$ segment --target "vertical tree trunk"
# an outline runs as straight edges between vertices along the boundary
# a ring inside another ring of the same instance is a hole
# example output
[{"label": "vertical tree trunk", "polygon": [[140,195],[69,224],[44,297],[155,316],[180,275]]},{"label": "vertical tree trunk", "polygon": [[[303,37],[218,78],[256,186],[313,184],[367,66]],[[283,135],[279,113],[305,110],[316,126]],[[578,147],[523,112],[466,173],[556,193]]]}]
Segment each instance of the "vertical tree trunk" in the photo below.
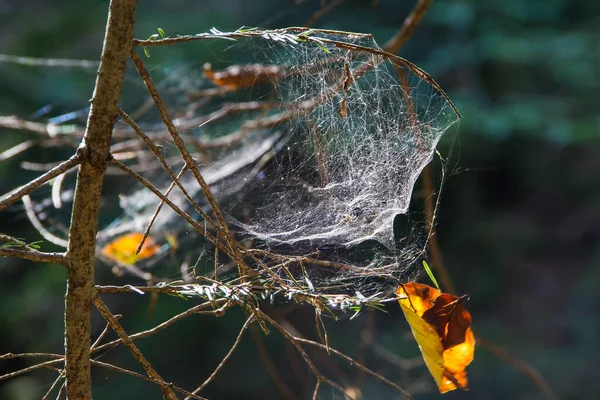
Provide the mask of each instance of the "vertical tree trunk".
[{"label": "vertical tree trunk", "polygon": [[112,130],[118,111],[118,106],[129,50],[132,45],[136,0],[111,0],[109,8],[108,19],[99,70],[84,138],[79,150],[83,153],[83,160],[78,171],[68,244],[67,257],[69,270],[66,298],[65,323],[66,380],[67,398],[72,399],[91,399],[90,348],[91,343],[90,320],[93,297],[95,250],[100,199],[105,170],[110,156],[110,146]]}]

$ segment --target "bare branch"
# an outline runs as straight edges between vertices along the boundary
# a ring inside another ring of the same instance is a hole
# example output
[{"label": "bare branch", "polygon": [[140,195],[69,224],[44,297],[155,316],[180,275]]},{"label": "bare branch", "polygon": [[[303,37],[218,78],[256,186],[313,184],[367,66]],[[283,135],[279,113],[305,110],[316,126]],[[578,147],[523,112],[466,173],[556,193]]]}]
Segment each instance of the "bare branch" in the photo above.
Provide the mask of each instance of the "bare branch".
[{"label": "bare branch", "polygon": [[[134,334],[129,336],[130,340],[134,340],[147,337],[161,330],[166,328],[176,322],[191,315],[198,314],[207,314],[222,315],[231,304],[228,300],[222,299],[214,301],[212,304],[209,302],[198,305],[191,308],[148,330]],[[93,352],[94,353],[111,349],[122,343],[122,339],[119,339],[112,341],[96,347]],[[206,308],[209,308],[214,305],[223,305],[220,309],[205,311]]]},{"label": "bare branch", "polygon": [[4,161],[13,157],[31,148],[35,145],[35,141],[31,140],[27,140],[16,145],[0,153],[0,162]]},{"label": "bare branch", "polygon": [[238,262],[238,266],[241,268],[245,265],[241,260],[241,256],[238,248],[226,222],[220,207],[213,195],[208,185],[200,173],[197,163],[192,157],[186,147],[184,142],[178,132],[161,97],[148,72],[142,60],[132,47],[130,52],[130,56],[134,63],[138,72],[155,102],[163,121],[185,161],[186,165],[190,170],[196,179],[213,211],[223,233],[231,249],[232,257]]},{"label": "bare branch", "polygon": [[0,62],[39,67],[39,66],[48,67],[76,68],[89,69],[96,69],[99,65],[98,61],[87,60],[65,59],[41,58],[19,56],[3,54],[0,54]]},{"label": "bare branch", "polygon": [[37,231],[41,234],[43,238],[56,245],[66,248],[68,244],[67,240],[61,238],[53,234],[45,228],[41,222],[38,218],[30,198],[29,195],[25,195],[22,199],[25,208],[26,214],[28,218]]},{"label": "bare branch", "polygon": [[94,303],[96,307],[100,312],[105,320],[109,323],[111,327],[119,336],[123,342],[128,348],[134,357],[139,362],[150,377],[160,385],[163,391],[163,396],[171,400],[177,400],[170,383],[165,382],[146,359],[121,326],[116,318],[112,314],[101,299],[100,297],[96,296],[94,298]]},{"label": "bare branch", "polygon": [[[159,382],[153,379],[143,375],[111,364],[95,360],[92,360],[92,364],[98,366],[105,368],[110,369],[117,372],[126,374],[144,380],[157,384],[164,384],[171,385],[166,382]],[[191,398],[202,400],[208,400],[205,398],[191,393],[185,390],[171,384],[172,389],[185,395]]]},{"label": "bare branch", "polygon": [[58,376],[42,398],[42,400],[48,400],[51,393],[61,382],[64,378],[64,370],[61,370]]},{"label": "bare branch", "polygon": [[388,40],[383,48],[390,53],[397,54],[407,41],[412,35],[415,29],[430,6],[433,2],[433,0],[418,0],[413,10],[406,18],[402,26],[393,37]]},{"label": "bare branch", "polygon": [[39,177],[31,181],[27,184],[0,198],[0,211],[11,205],[25,196],[29,194],[43,184],[62,174],[81,163],[83,156],[82,151],[77,151],[77,153],[67,160]]},{"label": "bare branch", "polygon": [[558,400],[559,398],[554,392],[548,383],[539,371],[529,363],[512,355],[503,348],[492,342],[479,336],[476,336],[477,344],[486,349],[499,358],[529,378],[538,388],[542,392],[550,399],[554,400]]},{"label": "bare branch", "polygon": [[24,259],[36,262],[53,263],[64,265],[67,265],[67,261],[64,253],[52,252],[41,252],[34,249],[3,248],[0,248],[0,256]]}]

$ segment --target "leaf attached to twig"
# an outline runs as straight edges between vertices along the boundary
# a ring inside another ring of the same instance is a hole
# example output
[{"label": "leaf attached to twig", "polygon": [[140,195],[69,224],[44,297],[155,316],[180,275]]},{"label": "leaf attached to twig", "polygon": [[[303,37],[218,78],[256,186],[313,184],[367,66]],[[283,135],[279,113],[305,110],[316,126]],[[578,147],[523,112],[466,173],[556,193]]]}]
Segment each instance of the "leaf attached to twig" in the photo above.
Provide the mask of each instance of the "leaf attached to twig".
[{"label": "leaf attached to twig", "polygon": [[411,328],[413,334],[419,346],[426,365],[435,381],[441,394],[458,388],[467,389],[467,376],[465,368],[473,360],[475,341],[473,333],[470,327],[471,317],[462,304],[464,297],[459,297],[444,293],[427,285],[412,282],[399,286],[397,293],[400,306]]}]

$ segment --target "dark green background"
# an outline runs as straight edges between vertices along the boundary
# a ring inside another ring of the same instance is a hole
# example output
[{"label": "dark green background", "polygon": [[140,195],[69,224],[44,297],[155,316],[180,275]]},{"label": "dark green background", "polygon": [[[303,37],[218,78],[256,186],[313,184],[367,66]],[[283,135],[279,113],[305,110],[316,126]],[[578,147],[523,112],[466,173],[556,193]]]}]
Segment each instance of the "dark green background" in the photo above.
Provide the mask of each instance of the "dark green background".
[{"label": "dark green background", "polygon": [[[600,322],[599,271],[600,257],[600,126],[598,78],[600,70],[600,3],[563,0],[462,1],[436,1],[401,54],[431,73],[452,98],[465,117],[440,146],[444,153],[454,143],[451,173],[445,182],[438,222],[439,239],[445,261],[458,290],[471,296],[469,304],[476,332],[538,368],[562,399],[591,399],[600,397]],[[0,2],[0,53],[29,56],[97,59],[101,49],[107,4],[100,2],[36,1]],[[65,272],[60,268],[0,258],[0,353],[34,351],[62,352],[62,321]],[[169,35],[203,32],[214,26],[224,31],[244,26],[278,27],[303,25],[321,2],[314,0],[295,5],[292,1],[178,1],[140,1],[136,23],[136,36],[144,39],[161,27]],[[163,377],[188,389],[199,384],[216,365],[232,343],[243,320],[242,312],[234,311],[221,318],[191,317],[150,340],[139,341],[140,347]],[[0,114],[27,117],[43,106],[54,105],[52,115],[84,107],[91,94],[95,74],[88,72],[0,64]],[[204,395],[216,399],[281,399],[260,360],[250,335]],[[545,399],[529,379],[481,348],[469,370],[471,391],[444,395],[448,399]],[[319,27],[372,33],[381,45],[397,30],[412,7],[413,1],[347,1],[315,24]],[[192,304],[162,296],[153,319],[147,319],[147,298],[127,295],[106,297],[112,312],[124,314],[123,325],[130,332],[148,328]],[[160,398],[160,391],[147,383],[94,368],[94,391],[96,399]],[[389,305],[388,314],[376,313],[374,338],[396,354],[407,357],[418,354],[396,305]],[[297,358],[290,362],[281,338],[274,333],[265,338],[277,365],[298,398],[309,398],[313,383],[308,370]],[[65,159],[69,154],[35,150],[0,164],[0,192],[5,192],[36,175],[19,169],[21,160],[47,162]],[[57,375],[47,370],[0,383],[0,399],[40,398]],[[332,344],[354,356],[369,315],[365,314],[354,320],[326,321]],[[152,62],[168,68],[203,62],[214,55],[186,52],[185,44],[162,50],[152,49]],[[18,209],[0,214],[0,231],[34,241],[39,238]],[[366,349],[366,364],[399,384],[428,379],[420,369],[407,376]],[[288,305],[277,310],[308,336],[314,333],[312,310]],[[368,379],[361,386],[364,399],[397,398],[389,389]],[[1,129],[0,152],[28,137],[25,133]],[[127,352],[119,348],[103,359],[140,371]],[[98,283],[124,283],[136,280],[113,277],[103,264],[98,265]],[[131,78],[123,103],[132,105],[138,100],[140,83]],[[0,362],[0,374],[30,365],[24,361]],[[355,370],[342,367],[343,385],[359,384]],[[341,398],[340,394],[324,386],[319,398]],[[94,333],[104,328],[98,315],[94,315]],[[415,396],[419,399],[442,398],[436,392]],[[294,375],[291,364],[298,363],[302,373]]]}]

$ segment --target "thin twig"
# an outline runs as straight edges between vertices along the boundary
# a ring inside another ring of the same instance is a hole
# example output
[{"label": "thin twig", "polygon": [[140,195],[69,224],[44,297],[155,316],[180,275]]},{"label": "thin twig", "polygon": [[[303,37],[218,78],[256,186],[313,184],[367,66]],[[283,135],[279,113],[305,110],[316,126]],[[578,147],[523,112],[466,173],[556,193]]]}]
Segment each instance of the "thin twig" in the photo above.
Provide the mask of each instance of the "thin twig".
[{"label": "thin twig", "polygon": [[52,252],[41,252],[37,250],[28,248],[27,249],[7,248],[0,248],[0,256],[24,259],[36,262],[55,263],[63,265],[67,265],[67,261],[64,253]]},{"label": "thin twig", "polygon": [[[185,170],[189,169],[187,164],[183,167],[179,175],[177,177],[164,159],[159,149],[155,144],[124,111],[120,109],[120,115],[123,119],[142,139],[150,148],[152,152],[159,161],[172,180],[172,184],[176,184],[186,199],[204,219],[216,228],[217,228],[216,224],[197,204],[191,197],[180,182],[179,179]],[[158,211],[162,207],[163,203],[162,201],[157,208]]]},{"label": "thin twig", "polygon": [[412,35],[415,29],[418,25],[428,9],[433,2],[433,0],[418,0],[411,13],[406,17],[402,26],[393,37],[388,40],[383,47],[387,51],[396,55]]},{"label": "thin twig", "polygon": [[83,155],[83,151],[79,150],[74,155],[56,167],[35,179],[0,198],[0,210],[2,210],[29,194],[45,183],[76,166],[81,162]]},{"label": "thin twig", "polygon": [[[255,309],[254,312],[278,330],[297,350],[301,355],[305,362],[314,374],[318,381],[325,382],[343,394],[348,397],[343,387],[327,378],[322,375],[304,349],[300,344],[304,339],[297,338],[288,331],[280,324],[272,318],[259,309]],[[344,355],[344,356],[351,361],[350,365],[361,367],[375,376],[387,383],[389,382],[390,386],[397,388],[400,392],[405,393],[403,389],[379,375],[359,364],[355,361]],[[333,349],[329,349],[335,354],[343,354]],[[315,343],[325,348],[327,347],[316,342],[309,341],[307,342]],[[412,399],[408,394],[407,395],[407,399]]]},{"label": "thin twig", "polygon": [[48,67],[73,68],[92,69],[97,69],[99,65],[98,61],[87,60],[67,59],[43,58],[28,57],[11,55],[4,54],[0,54],[0,63],[11,63],[28,66],[41,67],[39,66]]},{"label": "thin twig", "polygon": [[325,5],[315,12],[313,14],[310,18],[305,24],[307,27],[312,25],[314,24],[320,19],[328,13],[330,12],[336,7],[343,3],[346,0],[334,0],[330,2],[331,3]]},{"label": "thin twig", "polygon": [[[385,383],[398,391],[404,395],[408,399],[412,399],[409,393],[396,384],[390,381],[386,378],[379,374],[371,370],[349,357],[337,350],[330,348],[329,351],[334,354],[343,359],[351,365],[359,369],[363,372]],[[320,343],[307,339],[296,337],[293,338],[296,342],[308,344],[312,346],[320,348],[327,351],[327,347]]]},{"label": "thin twig", "polygon": [[27,140],[16,145],[0,153],[0,162],[4,161],[13,157],[35,146],[36,142],[33,140]]},{"label": "thin twig", "polygon": [[[90,352],[94,352],[93,351],[101,342],[110,329],[110,324],[107,322],[106,326],[91,346],[90,348]],[[117,321],[118,320],[123,316],[120,314],[113,315]]]},{"label": "thin twig", "polygon": [[243,268],[244,264],[241,260],[238,247],[234,243],[235,241],[228,227],[220,207],[208,185],[202,176],[200,172],[197,164],[187,149],[183,140],[179,134],[160,95],[149,74],[142,60],[132,47],[130,52],[130,56],[140,76],[144,82],[150,94],[154,100],[164,123],[172,137],[177,147],[181,153],[187,166],[195,177],[212,209],[219,224],[219,229],[223,230],[224,235],[230,246],[233,258],[240,261],[238,264],[239,268]]},{"label": "thin twig", "polygon": [[34,209],[33,204],[29,195],[24,195],[21,200],[22,200],[28,219],[43,238],[56,245],[62,247],[67,248],[68,244],[68,241],[57,236],[53,234],[47,230],[39,219]]},{"label": "thin twig", "polygon": [[163,384],[170,385],[173,390],[183,394],[191,398],[201,400],[207,400],[206,398],[193,394],[183,389],[176,386],[163,381],[164,382],[158,382],[153,379],[138,373],[114,365],[96,360],[92,360],[92,365],[95,365],[121,373],[123,373],[156,384]]},{"label": "thin twig", "polygon": [[65,372],[64,374],[64,370],[61,370],[58,376],[50,387],[46,393],[42,398],[42,400],[48,400],[51,393],[64,378]]},{"label": "thin twig", "polygon": [[51,360],[44,362],[9,373],[0,376],[0,381],[7,379],[13,378],[20,375],[39,369],[43,367],[50,366],[64,362],[64,357],[59,359]]},{"label": "thin twig", "polygon": [[163,392],[163,396],[171,400],[177,400],[177,397],[174,392],[171,384],[165,382],[146,359],[121,326],[116,318],[115,318],[99,296],[94,296],[94,303],[96,307],[100,312],[105,320],[110,324],[112,329],[117,333],[125,345],[129,349],[131,353],[142,366],[148,375],[161,386]]},{"label": "thin twig", "polygon": [[[282,377],[277,367],[273,361],[263,340],[260,331],[256,325],[250,326],[250,332],[257,349],[262,363],[271,377],[275,385],[283,397],[288,400],[293,400],[296,398],[291,390]],[[299,375],[296,375],[296,379],[298,379]]]},{"label": "thin twig", "polygon": [[[183,312],[152,328],[129,336],[132,341],[150,336],[180,320],[194,314],[205,314],[222,315],[231,303],[225,299],[219,299],[212,302],[203,303],[193,307]],[[92,353],[94,354],[98,352],[109,350],[122,343],[122,339],[117,339],[96,347]],[[221,308],[204,312],[204,309],[215,306],[221,306]]]},{"label": "thin twig", "polygon": [[558,394],[557,396],[540,372],[530,364],[512,355],[503,348],[496,344],[477,335],[476,340],[478,345],[488,350],[497,357],[505,362],[528,377],[539,389],[543,393],[549,398],[555,400],[559,400]]},{"label": "thin twig", "polygon": [[112,158],[111,162],[119,168],[137,180],[153,192],[158,197],[187,222],[203,236],[215,245],[220,247],[221,251],[225,252],[229,256],[235,260],[238,265],[246,266],[243,260],[236,256],[229,247],[224,245],[222,241],[217,241],[215,237],[203,226],[193,219],[190,215],[183,211],[169,199],[160,192],[153,184],[124,164]]},{"label": "thin twig", "polygon": [[[240,330],[238,335],[234,343],[226,355],[224,356],[219,364],[207,379],[198,387],[191,394],[196,394],[202,391],[209,383],[213,381],[218,373],[233,354],[235,350],[241,341],[243,335],[248,327],[254,320],[255,316],[252,314],[246,321]],[[184,399],[186,400],[190,400],[190,395]]]}]

